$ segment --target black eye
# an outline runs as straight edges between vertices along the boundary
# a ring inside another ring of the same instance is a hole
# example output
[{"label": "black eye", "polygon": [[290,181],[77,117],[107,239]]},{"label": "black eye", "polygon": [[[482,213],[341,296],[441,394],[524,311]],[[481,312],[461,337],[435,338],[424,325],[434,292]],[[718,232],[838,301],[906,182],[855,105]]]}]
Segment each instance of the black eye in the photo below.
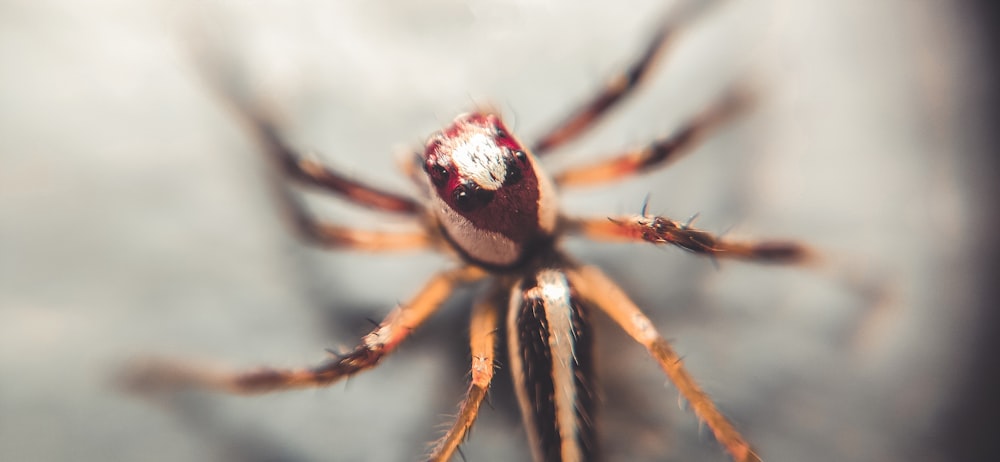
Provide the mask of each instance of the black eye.
[{"label": "black eye", "polygon": [[508,134],[507,133],[503,128],[499,126],[494,126],[495,132],[495,136],[498,138],[504,139],[508,138]]},{"label": "black eye", "polygon": [[525,152],[521,150],[514,151],[514,155],[518,160],[523,162],[527,160],[527,156]]},{"label": "black eye", "polygon": [[444,185],[447,181],[449,177],[449,171],[444,167],[436,163],[434,164],[425,164],[425,171],[430,178],[433,184],[439,187]]},{"label": "black eye", "polygon": [[462,183],[455,188],[453,192],[453,199],[455,208],[462,212],[471,212],[484,206],[491,202],[494,196],[494,192],[483,189],[471,183]]},{"label": "black eye", "polygon": [[503,184],[506,186],[515,184],[521,181],[523,177],[522,164],[514,157],[507,158],[506,173]]}]

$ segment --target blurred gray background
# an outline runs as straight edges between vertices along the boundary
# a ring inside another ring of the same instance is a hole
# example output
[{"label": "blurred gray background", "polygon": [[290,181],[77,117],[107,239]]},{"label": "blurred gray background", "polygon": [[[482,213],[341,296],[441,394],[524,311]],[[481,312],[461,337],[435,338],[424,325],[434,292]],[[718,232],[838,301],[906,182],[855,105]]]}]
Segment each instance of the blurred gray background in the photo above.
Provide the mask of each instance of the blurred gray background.
[{"label": "blurred gray background", "polygon": [[[315,364],[328,348],[352,347],[376,320],[415,292],[431,273],[452,264],[443,257],[418,253],[378,255],[305,249],[284,227],[269,190],[265,163],[248,136],[200,82],[189,55],[193,46],[220,52],[244,87],[284,115],[289,139],[347,173],[400,192],[411,190],[394,166],[410,147],[476,104],[494,103],[525,140],[536,137],[636,56],[655,27],[680,2],[612,2],[444,0],[426,1],[0,1],[0,461],[108,460],[415,461],[444,429],[466,386],[468,306],[475,291],[463,291],[381,367],[328,389],[239,398],[198,393],[170,403],[153,403],[122,394],[111,387],[113,372],[129,359],[160,353],[234,366]],[[545,160],[553,170],[661,137],[707,104],[732,82],[749,79],[762,89],[757,109],[666,170],[607,187],[565,192],[567,211],[594,216],[636,212],[648,193],[651,211],[682,220],[700,212],[699,226],[731,235],[798,239],[833,256],[829,272],[708,261],[674,249],[567,241],[578,258],[604,266],[646,310],[685,358],[692,371],[767,461],[947,461],[935,438],[966,355],[975,294],[970,291],[978,202],[969,196],[968,153],[982,147],[962,132],[973,90],[983,84],[963,24],[965,13],[937,1],[732,1],[698,18],[640,93],[582,141]],[[605,390],[603,432],[609,460],[728,460],[644,352],[598,315]],[[528,454],[503,365],[493,397],[463,449],[467,460],[525,460]],[[376,229],[405,229],[405,220],[310,196],[316,211],[333,220]]]}]

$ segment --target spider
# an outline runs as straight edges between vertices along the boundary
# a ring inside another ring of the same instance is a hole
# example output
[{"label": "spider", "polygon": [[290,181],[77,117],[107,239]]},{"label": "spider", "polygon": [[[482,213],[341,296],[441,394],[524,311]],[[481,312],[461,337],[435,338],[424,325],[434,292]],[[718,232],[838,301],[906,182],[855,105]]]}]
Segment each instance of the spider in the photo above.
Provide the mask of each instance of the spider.
[{"label": "spider", "polygon": [[588,461],[600,458],[596,426],[596,384],[590,312],[603,311],[633,339],[647,349],[698,417],[735,461],[761,460],[685,369],[682,360],[639,307],[600,269],[579,263],[559,248],[563,236],[576,235],[601,241],[625,241],[672,245],[712,259],[729,258],[764,263],[806,263],[816,257],[806,246],[784,241],[749,242],[726,239],[669,218],[647,214],[645,204],[639,215],[589,218],[572,217],[559,212],[557,190],[610,182],[664,166],[692,148],[748,105],[748,91],[738,88],[730,91],[667,137],[589,165],[573,166],[550,177],[538,161],[542,156],[578,138],[636,89],[674,38],[678,29],[665,24],[655,31],[649,44],[627,70],[611,79],[601,91],[532,144],[525,144],[508,129],[497,111],[485,107],[461,116],[432,136],[404,171],[425,193],[416,199],[361,183],[293,150],[282,138],[277,124],[268,114],[215,84],[283,175],[306,186],[322,190],[365,207],[412,217],[422,225],[421,231],[392,233],[350,228],[319,221],[283,186],[279,195],[294,229],[310,243],[337,249],[359,249],[378,252],[430,248],[453,254],[458,265],[435,274],[413,297],[390,312],[354,349],[307,368],[222,371],[171,360],[147,360],[128,370],[127,386],[142,392],[199,388],[246,394],[325,386],[372,368],[393,351],[449,298],[455,288],[492,277],[490,287],[473,307],[470,321],[471,381],[454,422],[432,449],[428,461],[450,460],[471,429],[494,376],[498,331],[505,324],[508,361],[532,456],[535,461]]}]

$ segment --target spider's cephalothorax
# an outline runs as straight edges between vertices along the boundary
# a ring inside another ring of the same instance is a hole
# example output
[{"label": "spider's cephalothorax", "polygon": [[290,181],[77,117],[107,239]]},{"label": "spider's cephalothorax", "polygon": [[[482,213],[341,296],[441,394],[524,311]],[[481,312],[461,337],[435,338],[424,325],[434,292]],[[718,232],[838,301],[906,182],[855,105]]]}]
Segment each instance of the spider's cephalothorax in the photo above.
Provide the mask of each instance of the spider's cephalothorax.
[{"label": "spider's cephalothorax", "polygon": [[610,279],[595,267],[579,265],[556,249],[557,237],[574,234],[593,239],[670,244],[703,256],[776,263],[800,263],[812,256],[803,246],[785,242],[744,242],[725,239],[665,217],[645,215],[583,218],[566,216],[557,209],[555,188],[611,182],[665,164],[691,148],[743,106],[742,91],[733,92],[693,118],[672,135],[590,165],[574,166],[550,178],[541,168],[536,157],[578,137],[634,89],[673,35],[671,29],[661,28],[636,63],[570,117],[545,134],[530,150],[508,131],[496,113],[482,111],[460,116],[448,127],[430,138],[419,160],[425,175],[408,172],[425,184],[428,194],[422,200],[386,191],[356,181],[308,157],[300,156],[282,140],[274,122],[262,111],[227,88],[216,75],[207,79],[244,119],[263,148],[291,178],[371,208],[410,216],[422,229],[409,232],[382,232],[335,225],[317,219],[283,187],[281,197],[294,225],[308,241],[328,247],[383,251],[432,248],[457,251],[461,258],[457,267],[433,275],[420,292],[391,312],[354,349],[308,369],[258,369],[247,372],[220,372],[173,361],[148,361],[130,370],[126,382],[132,389],[148,392],[190,387],[214,388],[237,393],[253,393],[327,385],[377,365],[417,328],[460,286],[494,276],[491,289],[472,309],[470,330],[471,382],[455,421],[428,459],[440,462],[451,458],[472,427],[493,377],[497,331],[506,311],[507,358],[535,462],[573,462],[598,460],[591,330],[588,312],[594,309],[604,312],[650,353],[697,415],[737,462],[759,460],[742,437],[687,372],[679,356],[630,298]]},{"label": "spider's cephalothorax", "polygon": [[431,196],[431,211],[440,223],[446,236],[458,250],[472,261],[498,267],[509,266],[522,260],[526,251],[535,248],[535,243],[549,241],[554,231],[557,217],[557,206],[551,180],[538,166],[535,157],[507,129],[496,114],[477,112],[456,117],[452,125],[431,137],[426,145],[422,160]]}]

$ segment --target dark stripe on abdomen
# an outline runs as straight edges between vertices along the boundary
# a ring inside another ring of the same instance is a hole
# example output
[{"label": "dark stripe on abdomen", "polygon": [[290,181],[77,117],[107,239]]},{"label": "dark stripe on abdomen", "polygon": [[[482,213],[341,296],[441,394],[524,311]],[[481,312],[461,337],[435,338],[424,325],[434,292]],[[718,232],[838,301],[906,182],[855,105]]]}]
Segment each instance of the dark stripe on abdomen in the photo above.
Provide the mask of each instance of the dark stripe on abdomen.
[{"label": "dark stripe on abdomen", "polygon": [[512,373],[534,458],[539,462],[595,461],[598,452],[593,418],[596,390],[593,373],[592,332],[584,307],[575,299],[564,275],[556,270],[541,270],[533,277],[527,278],[515,287],[511,297],[508,332]]}]

